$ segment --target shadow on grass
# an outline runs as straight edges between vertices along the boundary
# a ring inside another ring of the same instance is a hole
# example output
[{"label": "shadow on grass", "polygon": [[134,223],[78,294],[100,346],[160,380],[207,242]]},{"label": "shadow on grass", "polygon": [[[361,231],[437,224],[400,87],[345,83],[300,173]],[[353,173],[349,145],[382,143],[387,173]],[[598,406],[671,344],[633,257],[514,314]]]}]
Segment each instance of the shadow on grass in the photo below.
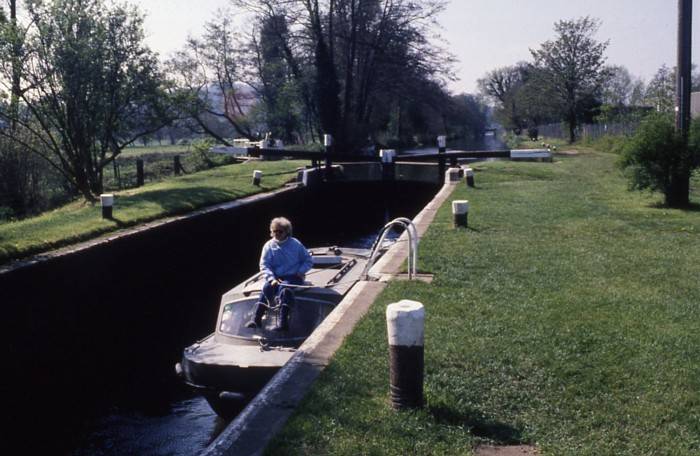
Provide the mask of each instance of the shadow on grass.
[{"label": "shadow on grass", "polygon": [[461,226],[456,228],[457,230],[470,231],[476,233],[480,233],[481,231],[481,230],[471,227],[473,226],[461,227]]},{"label": "shadow on grass", "polygon": [[659,209],[677,209],[686,212],[700,212],[700,203],[691,203],[687,206],[681,207],[671,207],[662,202],[657,202],[649,205],[650,208]]},{"label": "shadow on grass", "polygon": [[507,424],[495,421],[490,421],[478,417],[479,413],[462,414],[454,410],[444,406],[430,407],[429,411],[438,423],[456,426],[464,426],[468,428],[473,435],[493,442],[500,445],[511,445],[528,443],[523,440],[521,431]]}]

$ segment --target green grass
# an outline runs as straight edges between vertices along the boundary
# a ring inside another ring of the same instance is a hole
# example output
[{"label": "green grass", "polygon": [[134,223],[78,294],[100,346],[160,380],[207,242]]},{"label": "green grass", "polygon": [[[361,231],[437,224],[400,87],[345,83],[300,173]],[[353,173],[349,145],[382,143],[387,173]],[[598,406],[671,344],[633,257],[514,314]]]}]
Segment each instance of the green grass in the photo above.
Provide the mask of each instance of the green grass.
[{"label": "green grass", "polygon": [[[228,201],[280,187],[286,182],[296,177],[295,169],[308,163],[301,161],[269,161],[224,166],[171,179],[142,187],[115,193],[114,220],[101,219],[101,206],[75,202],[33,218],[0,224],[0,264],[19,258],[94,237],[104,233],[171,215],[183,213],[214,204]],[[252,186],[252,173],[255,168],[264,172],[260,187]]]},{"label": "green grass", "polygon": [[137,157],[142,155],[165,154],[188,153],[194,150],[194,147],[190,144],[179,144],[171,145],[155,145],[143,146],[137,145],[125,148],[120,155],[122,157]]},{"label": "green grass", "polygon": [[[436,274],[433,284],[392,282],[344,344],[287,425],[268,450],[268,454],[369,455],[468,455],[478,443],[538,445],[544,455],[700,455],[700,210],[670,210],[660,206],[661,196],[628,192],[623,178],[614,166],[615,155],[583,151],[577,156],[557,156],[554,163],[492,162],[476,165],[476,189],[458,188],[451,199],[470,200],[469,229],[452,229],[449,202],[444,204],[419,247],[419,268]],[[426,408],[411,412],[393,412],[389,402],[385,307],[401,299],[415,299],[426,305],[425,388]],[[693,201],[700,200],[696,179]]]}]

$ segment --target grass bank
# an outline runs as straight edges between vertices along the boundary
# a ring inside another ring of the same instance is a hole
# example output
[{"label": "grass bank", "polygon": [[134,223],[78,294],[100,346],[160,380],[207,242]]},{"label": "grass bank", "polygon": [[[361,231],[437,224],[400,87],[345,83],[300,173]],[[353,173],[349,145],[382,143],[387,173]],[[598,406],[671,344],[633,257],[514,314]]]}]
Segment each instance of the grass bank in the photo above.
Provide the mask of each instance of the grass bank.
[{"label": "grass bank", "polygon": [[[114,220],[101,219],[101,206],[78,201],[33,218],[0,224],[0,264],[19,258],[95,237],[111,231],[168,216],[187,212],[210,205],[232,200],[281,187],[286,182],[294,178],[296,168],[308,163],[300,161],[265,161],[223,166],[171,179],[142,187],[115,193]],[[260,187],[252,185],[252,173],[255,168],[264,172]]]},{"label": "grass bank", "polygon": [[[583,151],[577,155],[559,155],[553,164],[494,162],[476,165],[477,189],[457,188],[452,198],[470,200],[469,229],[452,229],[449,203],[444,205],[419,246],[419,268],[436,273],[433,284],[392,282],[344,344],[283,431],[268,449],[268,454],[379,455],[469,455],[479,443],[537,445],[544,455],[698,455],[700,446],[700,212],[660,208],[661,196],[627,192],[626,183],[614,166],[615,155]],[[389,402],[385,309],[388,304],[405,298],[421,301],[426,306],[425,377],[426,408],[412,412],[393,412]],[[700,200],[697,184],[692,199]]]}]

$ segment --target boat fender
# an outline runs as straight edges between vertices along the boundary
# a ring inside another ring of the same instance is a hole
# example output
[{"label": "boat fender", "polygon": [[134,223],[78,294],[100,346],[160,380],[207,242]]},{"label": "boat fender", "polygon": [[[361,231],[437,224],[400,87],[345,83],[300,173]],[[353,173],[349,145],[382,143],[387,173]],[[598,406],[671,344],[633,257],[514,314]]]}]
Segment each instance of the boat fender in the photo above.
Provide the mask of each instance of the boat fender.
[{"label": "boat fender", "polygon": [[175,372],[178,377],[182,377],[183,373],[183,371],[181,363],[179,363],[179,362],[175,364]]},{"label": "boat fender", "polygon": [[244,401],[246,396],[240,393],[228,391],[223,391],[219,393],[219,399],[227,401],[232,401],[237,402]]}]

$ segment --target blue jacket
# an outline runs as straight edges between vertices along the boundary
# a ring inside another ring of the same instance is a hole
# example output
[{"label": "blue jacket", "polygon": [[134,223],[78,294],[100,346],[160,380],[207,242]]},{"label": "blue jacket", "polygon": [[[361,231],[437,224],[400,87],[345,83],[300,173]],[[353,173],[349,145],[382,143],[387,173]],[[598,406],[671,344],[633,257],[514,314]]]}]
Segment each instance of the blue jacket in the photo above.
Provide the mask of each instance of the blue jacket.
[{"label": "blue jacket", "polygon": [[290,237],[280,243],[273,239],[269,240],[263,247],[260,259],[260,270],[264,275],[266,280],[288,276],[304,275],[313,265],[311,256],[307,250],[295,237]]}]

